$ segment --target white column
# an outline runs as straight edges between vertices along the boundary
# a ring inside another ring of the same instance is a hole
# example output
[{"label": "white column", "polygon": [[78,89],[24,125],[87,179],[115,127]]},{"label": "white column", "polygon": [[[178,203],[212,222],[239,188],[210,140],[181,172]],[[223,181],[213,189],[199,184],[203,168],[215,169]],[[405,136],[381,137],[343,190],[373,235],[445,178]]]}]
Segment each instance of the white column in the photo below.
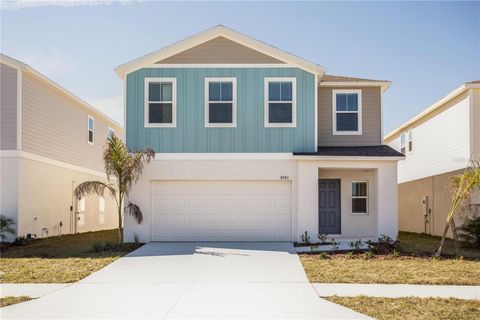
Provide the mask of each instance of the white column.
[{"label": "white column", "polygon": [[398,233],[398,204],[397,169],[396,162],[392,162],[378,167],[376,176],[378,221],[378,236],[382,235],[387,235],[396,240]]}]

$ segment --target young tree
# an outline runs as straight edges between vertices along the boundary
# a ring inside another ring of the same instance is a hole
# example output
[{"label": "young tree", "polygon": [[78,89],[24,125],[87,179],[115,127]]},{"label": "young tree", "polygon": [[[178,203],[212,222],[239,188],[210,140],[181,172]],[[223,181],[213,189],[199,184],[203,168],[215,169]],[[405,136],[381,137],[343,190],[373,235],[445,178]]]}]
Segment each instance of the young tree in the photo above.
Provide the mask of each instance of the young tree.
[{"label": "young tree", "polygon": [[118,227],[119,243],[123,243],[123,214],[126,213],[134,217],[140,225],[143,220],[143,216],[140,208],[136,205],[130,202],[124,207],[125,198],[129,195],[132,185],[137,182],[143,172],[144,167],[144,163],[148,163],[155,156],[155,152],[150,148],[132,153],[130,153],[123,142],[113,134],[107,141],[103,156],[105,170],[107,177],[107,183],[96,181],[87,181],[82,183],[77,186],[74,192],[75,196],[80,198],[93,193],[102,196],[107,192],[115,200],[118,211]]},{"label": "young tree", "polygon": [[[461,210],[469,200],[473,192],[480,189],[480,160],[470,160],[469,164],[462,174],[452,178],[453,194],[449,212],[447,216],[446,223],[442,238],[438,249],[435,256],[440,256],[442,251],[445,239],[449,229],[451,227],[454,234],[455,242],[457,242],[456,228],[454,222],[454,218]],[[456,248],[457,250],[457,243]]]}]

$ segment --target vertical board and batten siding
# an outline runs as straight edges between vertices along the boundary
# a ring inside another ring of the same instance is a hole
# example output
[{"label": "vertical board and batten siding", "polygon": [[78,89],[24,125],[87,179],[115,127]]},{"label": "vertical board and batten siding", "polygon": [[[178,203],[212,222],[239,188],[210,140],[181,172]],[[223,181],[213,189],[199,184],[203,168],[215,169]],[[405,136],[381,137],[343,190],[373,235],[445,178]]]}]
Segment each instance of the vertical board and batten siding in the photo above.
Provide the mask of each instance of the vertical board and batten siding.
[{"label": "vertical board and batten siding", "polygon": [[[351,87],[347,88],[343,87],[334,88],[330,87],[320,87],[318,91],[318,146],[357,146],[382,145],[381,126],[381,87]],[[333,135],[333,131],[332,114],[333,110],[332,103],[332,92],[337,89],[358,89],[362,91],[362,135]]]},{"label": "vertical board and batten siding", "polygon": [[[406,159],[398,162],[398,182],[402,183],[426,177],[433,176],[465,168],[471,155],[470,136],[470,97],[466,92],[447,103],[435,112],[430,115],[425,119],[409,128],[413,130],[413,152],[406,152]],[[399,151],[400,147],[400,135],[388,143],[388,144]]]},{"label": "vertical board and batten siding", "polygon": [[[315,148],[315,120],[315,82],[314,75],[297,68],[145,68],[127,75],[127,88],[126,141],[130,150],[152,147],[156,152],[178,153],[185,152],[193,153],[198,152],[313,152]],[[264,128],[264,81],[265,77],[295,77],[297,82],[297,128]],[[144,81],[145,77],[174,77],[177,81],[177,128],[144,128]],[[204,110],[205,106],[205,77],[237,77],[237,128],[205,128]]]},{"label": "vertical board and batten siding", "polygon": [[[73,100],[57,89],[24,72],[22,79],[22,150],[52,159],[94,170],[103,172],[103,164],[102,157],[105,140],[107,136],[108,126],[112,127],[117,133],[121,133],[122,128],[112,123],[106,123],[104,119]],[[94,130],[94,145],[87,144],[87,117],[90,113],[95,119]]]},{"label": "vertical board and batten siding", "polygon": [[212,63],[216,64],[223,63],[272,63],[283,64],[284,62],[269,56],[230,40],[223,37],[218,37],[194,47],[181,52],[156,63],[164,64],[193,63]]},{"label": "vertical board and batten siding", "polygon": [[4,64],[0,64],[0,139],[0,150],[17,150],[17,70]]}]

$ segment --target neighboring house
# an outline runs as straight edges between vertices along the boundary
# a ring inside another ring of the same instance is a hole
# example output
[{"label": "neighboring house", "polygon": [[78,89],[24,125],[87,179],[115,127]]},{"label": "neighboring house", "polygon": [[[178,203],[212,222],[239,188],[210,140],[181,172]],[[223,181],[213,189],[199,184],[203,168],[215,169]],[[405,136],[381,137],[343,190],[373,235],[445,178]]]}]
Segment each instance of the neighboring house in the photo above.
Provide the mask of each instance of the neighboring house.
[{"label": "neighboring house", "polygon": [[404,156],[382,143],[382,95],[391,82],[324,75],[325,68],[222,26],[218,26],[118,67],[115,72],[125,81],[126,142],[130,150],[152,147],[157,153],[155,160],[146,167],[142,177],[134,187],[129,198],[143,210],[144,222],[139,225],[130,217],[126,217],[125,234],[127,242],[136,234],[143,241],[239,240],[244,241],[299,241],[301,234],[307,230],[313,242],[319,233],[345,239],[373,239],[384,233],[395,238],[397,234],[397,161]]},{"label": "neighboring house", "polygon": [[[479,159],[480,155],[480,81],[473,81],[464,84],[390,133],[385,136],[385,142],[397,150],[405,154],[406,158],[398,163],[399,203],[399,230],[438,235],[442,235],[450,206],[451,194],[449,187],[449,177],[462,173],[471,158]],[[480,202],[480,197],[472,197],[470,211],[476,211]],[[457,224],[461,224],[461,218]]]},{"label": "neighboring house", "polygon": [[87,180],[105,179],[102,157],[106,136],[112,132],[123,137],[123,127],[27,65],[2,54],[0,61],[1,100],[0,111],[1,149],[0,153],[1,167],[1,187],[0,198],[1,214],[14,218],[18,237],[29,235],[40,237],[113,228],[119,226],[114,201],[109,197],[101,198],[94,196],[76,200],[73,195],[74,186]]}]

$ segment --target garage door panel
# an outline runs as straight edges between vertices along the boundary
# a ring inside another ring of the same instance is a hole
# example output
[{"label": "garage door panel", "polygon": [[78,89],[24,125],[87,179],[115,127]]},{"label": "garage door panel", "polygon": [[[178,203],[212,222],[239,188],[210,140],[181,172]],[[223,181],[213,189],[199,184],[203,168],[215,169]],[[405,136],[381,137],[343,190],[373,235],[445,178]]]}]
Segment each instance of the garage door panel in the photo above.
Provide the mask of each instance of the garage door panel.
[{"label": "garage door panel", "polygon": [[164,181],[152,183],[152,239],[159,241],[281,241],[290,240],[290,216],[291,212],[290,189],[290,183],[283,181]]}]

